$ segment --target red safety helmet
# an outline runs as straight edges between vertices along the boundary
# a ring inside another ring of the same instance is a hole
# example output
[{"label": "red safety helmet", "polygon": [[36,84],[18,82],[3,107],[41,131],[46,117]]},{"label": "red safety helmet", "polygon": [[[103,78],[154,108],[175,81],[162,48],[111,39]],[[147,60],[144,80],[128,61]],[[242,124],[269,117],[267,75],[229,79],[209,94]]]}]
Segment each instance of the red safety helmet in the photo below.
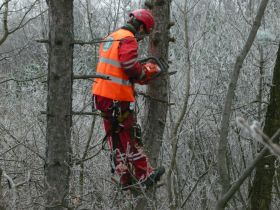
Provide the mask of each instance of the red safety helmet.
[{"label": "red safety helmet", "polygon": [[143,23],[146,31],[148,33],[150,33],[154,26],[155,20],[154,22],[154,18],[151,12],[149,11],[151,10],[143,9],[139,9],[132,11],[129,15],[130,17],[133,16],[135,17],[135,19]]}]

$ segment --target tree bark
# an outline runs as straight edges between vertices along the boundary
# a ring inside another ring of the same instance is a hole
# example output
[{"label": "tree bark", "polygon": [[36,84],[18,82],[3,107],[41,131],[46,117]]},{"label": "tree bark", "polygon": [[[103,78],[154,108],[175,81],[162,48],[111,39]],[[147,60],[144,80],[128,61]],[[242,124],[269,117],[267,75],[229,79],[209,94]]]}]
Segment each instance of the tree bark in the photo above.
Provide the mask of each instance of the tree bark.
[{"label": "tree bark", "polygon": [[[273,181],[273,177],[275,173],[275,168],[274,164],[276,157],[272,155],[268,150],[262,160],[257,164],[256,169],[256,173],[254,177],[253,184],[251,191],[251,197],[250,202],[251,204],[250,209],[253,210],[255,209],[264,210],[270,209],[272,195],[271,194]],[[279,44],[276,63],[274,69],[273,76],[272,87],[270,91],[270,99],[266,115],[264,130],[264,132],[267,136],[272,137],[275,132],[280,128],[280,67],[280,46]]]},{"label": "tree bark", "polygon": [[71,159],[71,128],[72,118],[71,114],[72,108],[72,83],[73,77],[72,73],[73,65],[73,45],[71,44],[73,41],[73,0],[48,0],[49,10],[49,25],[50,29],[49,34],[49,51],[48,74],[48,86],[47,109],[47,133],[46,138],[47,142],[46,155],[46,163],[45,167],[46,185],[47,190],[46,197],[47,198],[46,209],[59,210],[67,208],[66,198],[69,190],[69,183]]},{"label": "tree bark", "polygon": [[222,115],[221,126],[221,132],[219,142],[218,152],[217,156],[218,162],[218,169],[220,177],[220,181],[222,188],[221,196],[222,195],[227,192],[230,187],[230,177],[228,172],[227,159],[227,140],[229,129],[229,124],[231,112],[232,103],[240,71],[242,67],[244,61],[253,43],[258,30],[261,24],[261,20],[264,14],[265,9],[268,3],[268,0],[262,0],[259,7],[254,23],[245,44],[242,50],[236,59],[233,72],[232,73],[230,82],[228,88]]},{"label": "tree bark", "polygon": [[5,0],[3,4],[4,8],[3,17],[3,33],[0,37],[0,46],[4,43],[7,38],[9,34],[8,25],[8,11],[9,1],[7,0]]},{"label": "tree bark", "polygon": [[[146,150],[152,165],[155,167],[157,163],[157,159],[161,148],[163,135],[166,122],[166,117],[168,109],[168,104],[159,102],[148,98],[145,102],[145,106],[144,110],[146,110],[144,117],[143,124],[143,138],[145,145]],[[160,57],[166,60],[168,59],[169,32],[168,26],[170,18],[170,0],[162,1],[163,5],[158,4],[159,1],[154,0],[153,3],[155,5],[152,11],[154,15],[156,22],[155,27],[151,35],[149,42],[149,54],[156,57]],[[151,82],[147,89],[147,94],[152,97],[160,99],[164,101],[168,101],[168,88],[169,80],[168,75],[167,77],[163,77],[155,81]]]},{"label": "tree bark", "polygon": [[6,210],[6,205],[4,200],[3,191],[2,184],[1,179],[2,181],[2,174],[3,172],[1,168],[0,169],[0,210]]},{"label": "tree bark", "polygon": [[[163,101],[168,101],[168,95],[169,77],[167,76],[159,79],[155,81],[151,82],[147,89],[147,95],[152,97],[147,98],[145,102],[145,111],[144,118],[142,124],[143,135],[143,139],[145,147],[145,151],[147,152],[150,162],[153,167],[156,167],[157,163],[157,159],[161,148],[163,135],[166,122],[166,117],[168,109],[168,104],[164,102],[159,102],[158,100],[154,100],[151,98],[157,98]],[[150,2],[153,6],[152,12],[155,18],[156,23],[152,33],[149,40],[149,47],[148,51],[150,55],[167,60],[168,59],[169,33],[169,29],[168,25],[170,21],[170,8],[171,0],[154,0]],[[154,203],[155,197],[153,190],[151,189],[144,195],[136,194],[137,199],[135,210],[148,210],[155,209]]]}]

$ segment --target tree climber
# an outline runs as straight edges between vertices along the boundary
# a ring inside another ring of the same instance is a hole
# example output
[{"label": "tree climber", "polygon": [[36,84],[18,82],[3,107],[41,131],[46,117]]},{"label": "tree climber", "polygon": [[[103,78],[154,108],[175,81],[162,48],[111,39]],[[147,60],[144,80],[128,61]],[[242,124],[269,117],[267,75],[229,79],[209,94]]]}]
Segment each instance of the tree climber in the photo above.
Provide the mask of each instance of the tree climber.
[{"label": "tree climber", "polygon": [[149,187],[157,182],[165,171],[163,167],[154,168],[150,166],[147,156],[143,152],[140,134],[140,129],[137,125],[134,103],[135,99],[134,86],[135,83],[142,84],[146,84],[152,80],[153,76],[157,74],[161,71],[158,65],[151,62],[141,63],[137,60],[138,56],[138,42],[151,32],[154,26],[154,18],[151,12],[145,9],[138,9],[129,14],[129,19],[125,25],[107,36],[101,44],[99,52],[99,60],[97,66],[97,75],[108,76],[109,80],[96,78],[92,87],[92,91],[96,109],[100,110],[104,119],[104,126],[110,149],[112,151],[111,158],[113,165],[112,170],[120,176],[120,184],[124,187],[129,186],[135,182],[139,182],[143,186]]}]

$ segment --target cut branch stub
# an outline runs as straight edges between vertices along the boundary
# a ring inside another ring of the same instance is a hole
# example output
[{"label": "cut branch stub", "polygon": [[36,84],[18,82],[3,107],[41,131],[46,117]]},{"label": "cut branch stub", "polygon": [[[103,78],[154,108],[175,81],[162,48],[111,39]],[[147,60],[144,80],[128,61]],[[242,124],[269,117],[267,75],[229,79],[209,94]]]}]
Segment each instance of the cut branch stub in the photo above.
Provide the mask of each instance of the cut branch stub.
[{"label": "cut branch stub", "polygon": [[168,30],[173,26],[176,24],[174,23],[176,22],[173,21],[169,22],[167,28]]},{"label": "cut branch stub", "polygon": [[63,45],[63,39],[55,39],[55,45]]},{"label": "cut branch stub", "polygon": [[36,42],[41,43],[45,43],[49,44],[49,40],[47,39],[44,39],[40,40],[35,40]]},{"label": "cut branch stub", "polygon": [[152,40],[154,45],[157,46],[161,41],[161,37],[162,33],[158,31],[156,31],[153,35]]},{"label": "cut branch stub", "polygon": [[156,6],[162,6],[167,2],[164,0],[156,0],[155,3]]},{"label": "cut branch stub", "polygon": [[144,6],[145,4],[145,7],[151,10],[155,7],[154,6],[153,3],[149,1],[145,1]]},{"label": "cut branch stub", "polygon": [[177,40],[173,37],[169,37],[168,40],[169,38],[169,42],[173,42],[173,43]]}]

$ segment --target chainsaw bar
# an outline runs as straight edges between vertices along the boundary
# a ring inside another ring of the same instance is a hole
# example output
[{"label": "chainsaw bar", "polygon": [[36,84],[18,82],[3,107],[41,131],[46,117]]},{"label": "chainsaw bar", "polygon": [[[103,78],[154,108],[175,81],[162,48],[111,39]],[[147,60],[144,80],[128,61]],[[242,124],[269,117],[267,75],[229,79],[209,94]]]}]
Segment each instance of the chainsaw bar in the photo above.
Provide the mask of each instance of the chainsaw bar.
[{"label": "chainsaw bar", "polygon": [[162,72],[167,72],[169,67],[169,66],[168,62],[163,59],[164,58],[159,58],[152,56],[145,58],[139,60],[140,63],[147,63],[149,61],[153,61],[161,68]]}]

